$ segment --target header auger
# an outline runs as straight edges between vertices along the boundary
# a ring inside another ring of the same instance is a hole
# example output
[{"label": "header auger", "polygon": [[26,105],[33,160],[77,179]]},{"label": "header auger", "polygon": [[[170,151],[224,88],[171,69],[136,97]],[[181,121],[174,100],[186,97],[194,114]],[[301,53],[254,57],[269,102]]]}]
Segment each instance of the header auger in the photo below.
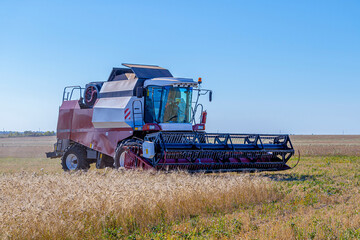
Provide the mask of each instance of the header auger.
[{"label": "header auger", "polygon": [[[127,68],[113,68],[108,80],[103,82],[91,82],[83,88],[79,86],[65,87],[63,95],[63,101],[59,111],[57,131],[57,141],[54,152],[47,153],[47,157],[53,158],[61,157],[64,171],[90,168],[90,163],[96,163],[96,168],[112,167],[130,169],[136,168],[162,170],[185,170],[191,172],[277,171],[291,169],[286,163],[294,154],[294,150],[288,135],[206,133],[205,128],[207,113],[199,102],[200,95],[208,95],[212,100],[212,91],[200,87],[201,79],[197,82],[187,78],[174,78],[169,70],[156,66],[148,65],[122,64]],[[75,93],[79,93],[79,99],[73,100]]]}]

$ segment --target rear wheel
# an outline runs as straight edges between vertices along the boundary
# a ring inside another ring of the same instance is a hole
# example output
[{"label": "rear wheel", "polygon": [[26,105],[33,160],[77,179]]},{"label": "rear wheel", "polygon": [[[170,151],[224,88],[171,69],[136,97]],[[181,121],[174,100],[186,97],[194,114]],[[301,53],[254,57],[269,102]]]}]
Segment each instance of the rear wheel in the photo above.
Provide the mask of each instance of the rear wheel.
[{"label": "rear wheel", "polygon": [[86,158],[86,151],[83,147],[76,144],[70,146],[65,150],[65,154],[63,155],[61,164],[64,171],[86,170],[90,168],[90,164],[88,162]]}]

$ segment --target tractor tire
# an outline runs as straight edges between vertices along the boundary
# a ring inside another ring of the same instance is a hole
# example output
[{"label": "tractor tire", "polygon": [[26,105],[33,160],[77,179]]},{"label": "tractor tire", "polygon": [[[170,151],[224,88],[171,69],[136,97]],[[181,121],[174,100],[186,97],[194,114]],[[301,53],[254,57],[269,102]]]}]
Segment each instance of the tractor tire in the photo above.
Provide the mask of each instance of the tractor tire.
[{"label": "tractor tire", "polygon": [[86,170],[90,168],[90,165],[86,157],[86,149],[83,147],[77,144],[73,144],[66,149],[64,154],[62,158],[61,164],[64,171],[69,171]]},{"label": "tractor tire", "polygon": [[128,162],[129,160],[127,156],[127,152],[126,152],[128,147],[137,147],[141,148],[141,144],[139,141],[139,140],[134,139],[130,139],[128,140],[127,140],[118,145],[115,151],[114,161],[114,165],[115,169],[124,168],[136,168],[136,163],[129,164]]},{"label": "tractor tire", "polygon": [[125,166],[126,148],[124,145],[121,144],[116,148],[115,152],[114,161],[114,165],[115,169],[124,168]]}]

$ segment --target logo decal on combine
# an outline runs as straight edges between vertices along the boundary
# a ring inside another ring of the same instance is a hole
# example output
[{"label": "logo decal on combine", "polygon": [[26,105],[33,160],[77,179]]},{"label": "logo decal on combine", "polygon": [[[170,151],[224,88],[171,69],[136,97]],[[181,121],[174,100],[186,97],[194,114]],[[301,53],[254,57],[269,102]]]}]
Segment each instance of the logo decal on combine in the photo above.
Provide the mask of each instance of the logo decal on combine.
[{"label": "logo decal on combine", "polygon": [[126,108],[124,112],[125,114],[125,119],[131,120],[130,119],[130,113],[131,113],[129,109],[130,108]]}]

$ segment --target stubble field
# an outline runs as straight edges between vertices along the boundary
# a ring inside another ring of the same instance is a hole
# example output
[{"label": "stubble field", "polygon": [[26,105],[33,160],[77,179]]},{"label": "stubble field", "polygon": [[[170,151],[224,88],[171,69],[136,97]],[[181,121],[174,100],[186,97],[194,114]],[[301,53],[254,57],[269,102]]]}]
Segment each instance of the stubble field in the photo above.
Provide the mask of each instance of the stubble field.
[{"label": "stubble field", "polygon": [[[296,168],[288,171],[272,173],[191,175],[184,173],[174,173],[170,174],[133,171],[97,170],[92,168],[89,172],[63,173],[58,159],[49,160],[44,157],[44,152],[51,150],[56,137],[16,138],[0,139],[0,238],[7,239],[173,239],[360,239],[360,136],[342,136],[291,136],[295,149],[301,150],[302,160]],[[295,158],[289,164],[295,164]]]}]

